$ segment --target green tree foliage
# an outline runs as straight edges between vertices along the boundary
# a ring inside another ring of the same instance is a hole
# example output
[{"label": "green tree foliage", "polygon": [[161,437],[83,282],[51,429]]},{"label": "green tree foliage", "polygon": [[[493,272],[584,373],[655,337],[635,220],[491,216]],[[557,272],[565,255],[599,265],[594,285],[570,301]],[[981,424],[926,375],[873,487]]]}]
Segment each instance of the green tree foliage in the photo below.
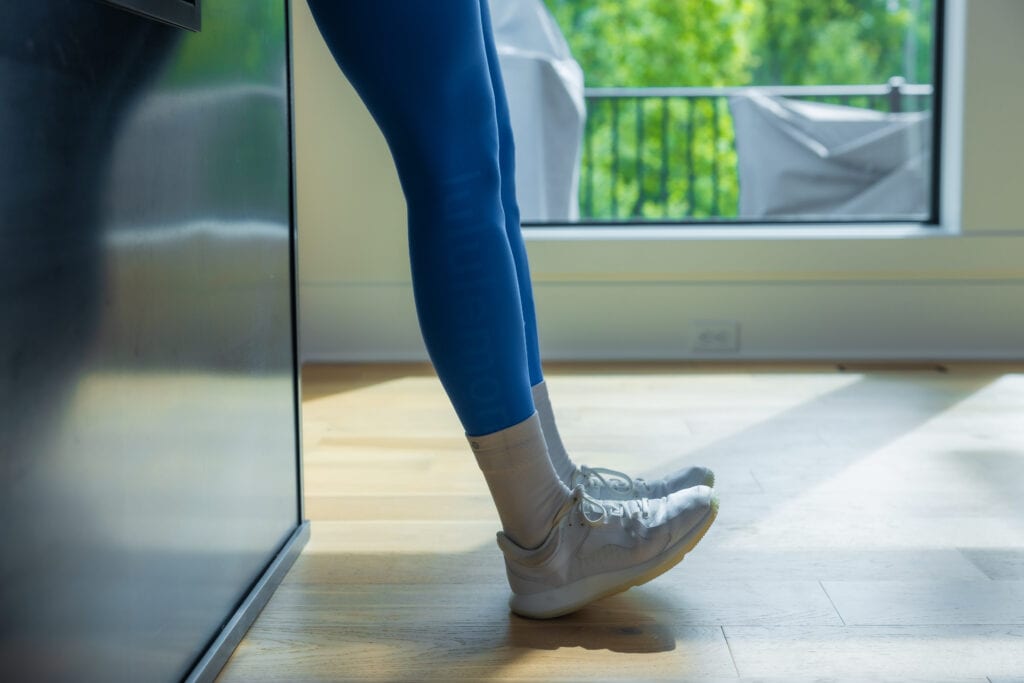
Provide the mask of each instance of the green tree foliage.
[{"label": "green tree foliage", "polygon": [[[909,76],[917,82],[931,82],[932,0],[545,0],[583,69],[587,87],[613,87],[882,84],[893,76]],[[584,152],[580,200],[582,216],[596,219],[735,218],[738,206],[738,182],[733,129],[725,97],[670,98],[588,101],[588,134]],[[878,106],[866,101],[852,104]]]},{"label": "green tree foliage", "polygon": [[588,85],[605,87],[697,85],[718,86],[746,82],[751,75],[754,20],[758,0],[547,0],[548,5],[569,41],[576,58],[583,66]]},{"label": "green tree foliage", "polygon": [[[824,2],[813,0],[762,0],[754,26],[754,57],[756,65],[751,83],[766,85],[772,84],[801,85],[885,83],[892,76],[912,76],[919,82],[931,82],[931,23],[934,0],[845,0]],[[913,49],[908,60],[907,46]]]}]

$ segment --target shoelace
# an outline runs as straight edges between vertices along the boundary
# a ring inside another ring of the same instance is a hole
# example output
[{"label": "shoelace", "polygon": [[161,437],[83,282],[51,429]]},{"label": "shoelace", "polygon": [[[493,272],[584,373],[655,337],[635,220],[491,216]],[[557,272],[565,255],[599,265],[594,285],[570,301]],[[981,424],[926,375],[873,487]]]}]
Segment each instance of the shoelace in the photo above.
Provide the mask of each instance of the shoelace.
[{"label": "shoelace", "polygon": [[[591,526],[598,526],[607,522],[609,518],[614,516],[622,518],[624,522],[629,519],[638,521],[649,517],[650,509],[649,500],[645,498],[634,499],[638,509],[627,514],[626,505],[620,502],[598,500],[587,494],[581,486],[577,486],[573,491],[573,498],[571,502],[579,504],[581,516]],[[591,516],[588,512],[597,512],[597,516]]]},{"label": "shoelace", "polygon": [[644,479],[640,478],[633,479],[626,474],[612,469],[599,467],[590,467],[582,464],[578,468],[574,483],[578,481],[592,488],[604,487],[621,494],[643,497],[649,488]]}]

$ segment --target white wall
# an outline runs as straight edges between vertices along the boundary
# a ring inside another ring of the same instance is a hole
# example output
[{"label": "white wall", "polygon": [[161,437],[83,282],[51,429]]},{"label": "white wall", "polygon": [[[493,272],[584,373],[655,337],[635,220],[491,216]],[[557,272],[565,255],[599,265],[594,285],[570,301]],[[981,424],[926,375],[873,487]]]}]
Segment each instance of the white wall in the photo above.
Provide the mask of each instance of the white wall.
[{"label": "white wall", "polygon": [[[1018,39],[1024,20],[1022,0],[951,0],[950,55],[951,96],[947,113],[954,134],[944,148],[949,167],[942,190],[944,230],[837,228],[809,239],[806,229],[688,230],[668,228],[594,234],[578,229],[527,232],[545,358],[708,358],[716,355],[691,351],[691,320],[726,319],[741,323],[741,351],[720,358],[1024,358],[1024,222],[1019,205],[1024,194],[1024,76],[1024,42]],[[415,319],[407,255],[404,203],[385,141],[331,58],[316,29],[304,0],[296,0],[293,11],[302,355],[306,360],[423,359],[425,355]]]}]

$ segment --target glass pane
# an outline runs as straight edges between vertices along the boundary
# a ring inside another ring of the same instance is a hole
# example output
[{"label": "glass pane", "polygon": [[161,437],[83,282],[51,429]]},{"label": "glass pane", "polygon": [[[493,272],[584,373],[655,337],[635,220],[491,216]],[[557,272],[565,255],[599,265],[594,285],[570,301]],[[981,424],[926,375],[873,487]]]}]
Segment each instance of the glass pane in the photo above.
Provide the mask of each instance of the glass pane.
[{"label": "glass pane", "polygon": [[936,0],[631,0],[490,0],[517,144],[517,181],[523,220],[527,223],[604,222],[932,221],[933,75]]}]

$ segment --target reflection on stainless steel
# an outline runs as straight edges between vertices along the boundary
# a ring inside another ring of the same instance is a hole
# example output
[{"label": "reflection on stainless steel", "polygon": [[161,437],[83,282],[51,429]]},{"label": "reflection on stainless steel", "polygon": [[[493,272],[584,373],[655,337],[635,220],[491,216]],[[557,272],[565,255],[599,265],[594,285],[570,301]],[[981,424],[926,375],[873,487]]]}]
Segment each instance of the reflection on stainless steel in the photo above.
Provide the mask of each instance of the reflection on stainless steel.
[{"label": "reflection on stainless steel", "polygon": [[203,33],[187,33],[90,0],[38,0],[0,5],[0,596],[0,659],[5,680],[174,680],[184,676],[298,522],[292,316],[284,0],[204,0]]}]

